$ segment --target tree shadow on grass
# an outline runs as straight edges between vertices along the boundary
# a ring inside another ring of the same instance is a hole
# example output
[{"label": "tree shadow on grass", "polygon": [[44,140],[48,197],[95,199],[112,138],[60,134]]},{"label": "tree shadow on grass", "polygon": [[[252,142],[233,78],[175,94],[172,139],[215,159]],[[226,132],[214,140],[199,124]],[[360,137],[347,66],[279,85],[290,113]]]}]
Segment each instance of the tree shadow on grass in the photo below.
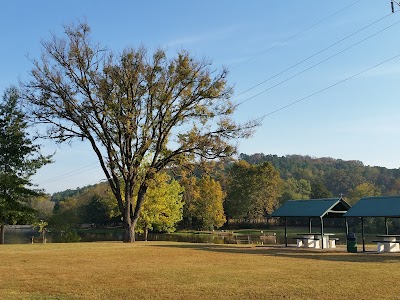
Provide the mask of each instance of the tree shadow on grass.
[{"label": "tree shadow on grass", "polygon": [[280,245],[264,246],[240,246],[220,244],[204,244],[172,243],[170,244],[162,244],[158,245],[152,244],[153,247],[177,248],[184,249],[191,249],[200,251],[204,251],[220,253],[243,254],[292,258],[297,259],[304,259],[344,262],[367,263],[365,262],[378,263],[399,263],[400,253],[389,253],[379,254],[375,251],[371,251],[352,253],[348,253],[345,248],[332,250],[323,250],[298,248],[294,246],[285,247]]}]

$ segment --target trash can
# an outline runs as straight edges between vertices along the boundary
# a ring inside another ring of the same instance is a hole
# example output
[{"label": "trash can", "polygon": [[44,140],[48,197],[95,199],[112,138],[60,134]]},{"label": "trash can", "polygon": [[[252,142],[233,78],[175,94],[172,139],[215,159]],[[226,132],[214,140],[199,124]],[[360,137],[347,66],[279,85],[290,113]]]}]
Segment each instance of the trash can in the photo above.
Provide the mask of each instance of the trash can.
[{"label": "trash can", "polygon": [[357,239],[355,234],[351,232],[347,234],[347,252],[356,253],[357,251]]}]

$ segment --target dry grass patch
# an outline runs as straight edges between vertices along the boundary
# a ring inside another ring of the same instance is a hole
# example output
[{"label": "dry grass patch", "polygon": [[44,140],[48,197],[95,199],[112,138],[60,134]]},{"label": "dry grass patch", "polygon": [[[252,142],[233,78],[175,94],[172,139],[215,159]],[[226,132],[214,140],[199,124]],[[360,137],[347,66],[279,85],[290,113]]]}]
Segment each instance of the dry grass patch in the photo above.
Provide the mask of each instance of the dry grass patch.
[{"label": "dry grass patch", "polygon": [[2,245],[0,260],[0,299],[200,299],[271,299],[275,298],[302,299],[335,299],[342,298],[365,299],[377,298],[382,299],[395,299],[399,297],[399,290],[395,287],[400,276],[400,254],[346,253],[344,247],[338,251],[324,251],[277,247],[265,247],[157,242],[138,242],[134,244],[112,243],[42,244],[26,245]]}]

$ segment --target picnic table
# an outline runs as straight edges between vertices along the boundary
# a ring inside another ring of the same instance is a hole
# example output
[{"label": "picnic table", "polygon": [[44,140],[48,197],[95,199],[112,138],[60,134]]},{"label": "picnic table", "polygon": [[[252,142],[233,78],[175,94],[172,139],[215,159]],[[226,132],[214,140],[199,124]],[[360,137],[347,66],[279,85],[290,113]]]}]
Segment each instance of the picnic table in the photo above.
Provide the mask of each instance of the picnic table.
[{"label": "picnic table", "polygon": [[377,243],[377,251],[378,253],[387,252],[399,252],[400,250],[399,244],[400,242],[400,235],[375,235],[383,239],[379,240],[375,240],[371,241]]},{"label": "picnic table", "polygon": [[332,233],[324,233],[321,238],[321,233],[297,233],[298,237],[294,238],[297,240],[297,247],[313,248],[317,248],[317,249],[321,248],[321,239],[323,244],[323,248],[336,248],[336,244],[337,238],[333,238],[334,234]]}]

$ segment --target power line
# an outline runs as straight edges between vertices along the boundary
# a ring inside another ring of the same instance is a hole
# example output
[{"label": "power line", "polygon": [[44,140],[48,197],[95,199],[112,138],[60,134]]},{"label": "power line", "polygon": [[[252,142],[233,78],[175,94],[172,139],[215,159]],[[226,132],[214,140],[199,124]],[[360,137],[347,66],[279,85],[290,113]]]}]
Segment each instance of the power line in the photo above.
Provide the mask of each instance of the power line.
[{"label": "power line", "polygon": [[366,69],[346,78],[329,86],[322,89],[307,96],[295,101],[288,104],[268,113],[259,118],[261,121],[266,117],[276,113],[287,108],[305,100],[323,92],[329,89],[345,82],[358,76],[371,70],[388,62],[399,57],[400,57],[400,53],[398,53],[398,54],[386,60]]},{"label": "power line", "polygon": [[392,15],[392,13],[389,14],[369,24],[362,28],[343,38],[323,49],[302,60],[297,63],[270,77],[255,85],[236,95],[232,98],[236,98],[244,94],[265,83],[290,70],[308,60],[327,50],[340,43],[353,36],[370,27],[375,24]]},{"label": "power line", "polygon": [[325,62],[354,47],[371,38],[396,25],[400,23],[400,21],[398,21],[391,25],[390,25],[379,31],[346,48],[313,65],[305,69],[286,79],[285,79],[270,87],[236,104],[236,107],[250,100],[255,98],[264,93],[300,75],[311,69],[312,69],[321,64]]},{"label": "power line", "polygon": [[98,168],[98,166],[95,167],[94,167],[78,172],[76,172],[72,174],[66,176],[54,178],[47,181],[42,182],[39,184],[43,184],[50,183],[65,179],[66,178],[73,177],[73,176],[81,174],[94,169]]},{"label": "power line", "polygon": [[247,63],[264,54],[283,44],[292,39],[320,24],[332,17],[347,9],[361,1],[362,0],[358,0],[339,10],[332,14],[317,22],[313,24],[301,31],[276,44],[267,49],[240,63],[235,66],[234,66],[229,70],[234,70],[239,67]]},{"label": "power line", "polygon": [[40,184],[44,184],[53,182],[57,181],[70,177],[83,173],[84,173],[93,169],[99,168],[96,166],[88,169],[87,168],[94,165],[98,165],[98,162],[95,162],[80,168],[73,171],[68,172],[58,176],[54,177],[51,179],[41,182],[37,183]]}]

